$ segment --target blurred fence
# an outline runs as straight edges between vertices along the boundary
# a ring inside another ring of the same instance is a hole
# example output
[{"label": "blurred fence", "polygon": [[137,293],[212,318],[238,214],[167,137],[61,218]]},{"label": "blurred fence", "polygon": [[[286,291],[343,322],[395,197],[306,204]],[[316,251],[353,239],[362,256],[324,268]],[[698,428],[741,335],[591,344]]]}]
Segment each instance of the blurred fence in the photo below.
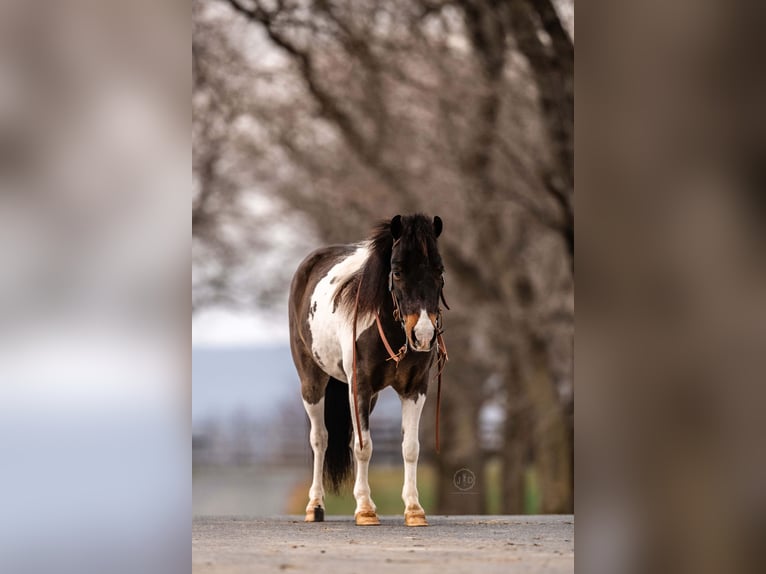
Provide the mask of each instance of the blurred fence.
[{"label": "blurred fence", "polygon": [[[265,422],[239,414],[234,421],[210,421],[193,435],[193,464],[199,466],[258,465],[299,466],[310,464],[312,455],[308,439],[309,430],[307,420],[303,417],[291,420],[280,416]],[[381,416],[371,416],[371,428],[374,445],[374,464],[400,464],[402,459],[401,450],[401,417],[381,414]],[[479,450],[488,457],[499,453],[502,445],[502,432],[503,420],[493,414],[480,417],[479,440]],[[432,441],[433,437],[421,430],[421,442]],[[497,413],[498,409],[487,407],[486,413]],[[428,458],[431,449],[424,449],[424,458]]]}]

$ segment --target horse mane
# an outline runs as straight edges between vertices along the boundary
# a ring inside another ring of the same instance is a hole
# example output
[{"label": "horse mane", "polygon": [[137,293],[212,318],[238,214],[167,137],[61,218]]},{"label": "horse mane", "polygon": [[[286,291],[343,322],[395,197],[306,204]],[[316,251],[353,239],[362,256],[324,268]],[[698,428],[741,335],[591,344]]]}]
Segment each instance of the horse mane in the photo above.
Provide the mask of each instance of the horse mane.
[{"label": "horse mane", "polygon": [[[369,252],[368,256],[361,268],[340,285],[335,295],[334,304],[340,303],[345,309],[352,310],[356,302],[357,293],[361,279],[361,291],[359,295],[358,311],[361,316],[378,311],[390,297],[388,286],[389,275],[391,270],[391,259],[394,241],[391,231],[390,220],[378,222],[367,239]],[[432,261],[440,261],[436,243],[436,238],[432,221],[422,213],[402,217],[403,232],[400,240],[404,245],[423,250]]]},{"label": "horse mane", "polygon": [[363,315],[377,311],[388,297],[388,278],[390,271],[390,262],[393,246],[393,238],[390,228],[390,221],[381,221],[373,229],[367,240],[368,248],[368,256],[361,268],[340,285],[335,295],[335,305],[339,303],[346,309],[354,309],[358,288],[362,279],[362,290],[359,296],[359,313]]}]

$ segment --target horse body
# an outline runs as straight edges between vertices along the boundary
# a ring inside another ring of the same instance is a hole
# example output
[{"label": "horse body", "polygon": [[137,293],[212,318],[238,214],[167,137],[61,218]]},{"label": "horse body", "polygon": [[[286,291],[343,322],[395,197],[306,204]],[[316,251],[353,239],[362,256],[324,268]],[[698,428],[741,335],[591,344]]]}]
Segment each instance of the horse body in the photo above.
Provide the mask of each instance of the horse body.
[{"label": "horse body", "polygon": [[[416,482],[416,468],[419,451],[418,428],[430,374],[436,355],[438,300],[443,283],[441,259],[436,248],[436,238],[441,230],[441,220],[415,215],[380,224],[371,238],[358,244],[326,247],[313,252],[298,267],[291,286],[289,307],[292,355],[300,378],[303,402],[311,423],[310,440],[314,456],[313,477],[306,514],[307,522],[320,521],[324,515],[324,477],[336,490],[350,473],[352,448],[356,468],[354,494],[357,503],[355,517],[357,525],[379,524],[367,479],[368,467],[373,445],[369,430],[369,417],[379,391],[390,385],[396,390],[402,402],[402,422],[403,438],[405,523],[413,526],[426,525],[425,513],[419,503]],[[379,331],[394,348],[404,348],[402,360],[391,361]],[[357,379],[358,429],[353,389],[354,369]],[[356,341],[353,333],[356,315]]]}]

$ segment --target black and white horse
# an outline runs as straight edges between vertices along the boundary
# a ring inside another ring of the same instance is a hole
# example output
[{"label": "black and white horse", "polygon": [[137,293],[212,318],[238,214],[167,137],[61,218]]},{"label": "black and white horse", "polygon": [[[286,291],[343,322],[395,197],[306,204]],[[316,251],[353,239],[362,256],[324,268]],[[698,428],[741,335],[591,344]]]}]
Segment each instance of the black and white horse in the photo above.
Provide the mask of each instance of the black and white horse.
[{"label": "black and white horse", "polygon": [[310,441],[314,456],[313,477],[305,519],[308,523],[324,519],[324,477],[336,491],[352,471],[352,447],[356,466],[353,494],[356,500],[355,520],[358,525],[379,524],[368,481],[368,467],[373,448],[369,430],[369,417],[379,392],[389,385],[400,395],[402,411],[405,523],[409,526],[427,526],[425,513],[419,502],[416,475],[419,446],[418,429],[432,366],[446,358],[440,334],[440,299],[442,295],[444,267],[436,243],[442,229],[442,220],[418,215],[398,216],[377,226],[368,239],[356,244],[325,247],[313,252],[301,263],[292,281],[289,305],[291,351],[300,378],[303,401],[311,423]]}]

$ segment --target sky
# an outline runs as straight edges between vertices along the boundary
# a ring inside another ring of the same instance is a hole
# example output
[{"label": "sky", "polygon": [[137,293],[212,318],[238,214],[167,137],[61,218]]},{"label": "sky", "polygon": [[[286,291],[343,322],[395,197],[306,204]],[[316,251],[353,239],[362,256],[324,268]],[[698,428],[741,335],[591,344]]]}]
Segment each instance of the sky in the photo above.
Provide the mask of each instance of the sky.
[{"label": "sky", "polygon": [[[274,409],[274,404],[283,405],[293,400],[300,410],[299,385],[289,349],[287,319],[278,313],[251,312],[211,309],[194,314],[192,325],[193,361],[193,386],[192,417],[194,425],[204,424],[211,419],[228,420],[237,413],[246,412],[261,418]],[[398,416],[400,404],[395,392],[389,389],[382,392],[375,410],[377,418]],[[264,403],[265,395],[270,398]]]},{"label": "sky", "polygon": [[193,316],[192,323],[192,347],[219,347],[288,345],[288,320],[279,313],[272,313],[253,311],[232,310],[212,308],[200,311]]},{"label": "sky", "polygon": [[266,395],[280,404],[293,399],[300,406],[297,377],[290,355],[286,319],[274,313],[219,309],[212,308],[196,313],[192,321],[192,363],[193,383],[192,420],[195,427],[212,419],[229,420],[238,413],[244,412],[261,417],[265,416],[263,406],[272,403],[263,400]]}]

